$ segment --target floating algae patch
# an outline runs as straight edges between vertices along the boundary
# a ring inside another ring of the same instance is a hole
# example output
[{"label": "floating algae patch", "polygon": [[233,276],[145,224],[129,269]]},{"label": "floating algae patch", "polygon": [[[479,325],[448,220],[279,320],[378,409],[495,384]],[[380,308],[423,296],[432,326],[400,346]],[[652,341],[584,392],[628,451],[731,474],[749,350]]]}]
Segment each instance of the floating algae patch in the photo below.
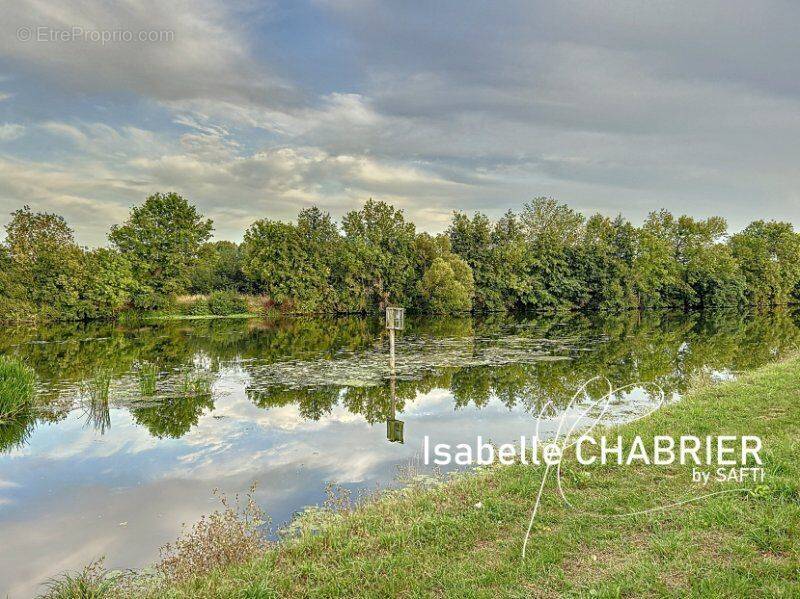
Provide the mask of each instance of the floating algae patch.
[{"label": "floating algae patch", "polygon": [[[418,380],[427,374],[440,369],[527,364],[546,361],[569,360],[572,353],[580,350],[571,339],[547,339],[509,336],[498,338],[478,337],[460,338],[406,337],[397,343],[395,373],[398,380]],[[274,386],[295,389],[316,388],[330,386],[355,387],[368,387],[382,385],[391,375],[386,347],[339,355],[334,359],[296,360],[265,364],[251,361],[246,365],[250,379],[249,390],[256,391]]]}]

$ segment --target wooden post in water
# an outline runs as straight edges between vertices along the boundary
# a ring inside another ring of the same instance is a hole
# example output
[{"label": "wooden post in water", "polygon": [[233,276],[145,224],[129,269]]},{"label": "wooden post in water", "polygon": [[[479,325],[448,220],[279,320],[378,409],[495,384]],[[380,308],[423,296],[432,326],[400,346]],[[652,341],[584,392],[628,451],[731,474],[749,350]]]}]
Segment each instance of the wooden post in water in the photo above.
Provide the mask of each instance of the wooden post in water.
[{"label": "wooden post in water", "polygon": [[387,437],[389,441],[404,443],[403,435],[404,423],[396,419],[396,390],[395,331],[404,329],[404,309],[396,307],[386,307],[386,324],[389,334],[390,356],[389,354],[390,376],[391,412],[387,420]]},{"label": "wooden post in water", "polygon": [[394,377],[395,369],[395,329],[389,329],[389,336],[390,356],[389,360],[391,373]]}]

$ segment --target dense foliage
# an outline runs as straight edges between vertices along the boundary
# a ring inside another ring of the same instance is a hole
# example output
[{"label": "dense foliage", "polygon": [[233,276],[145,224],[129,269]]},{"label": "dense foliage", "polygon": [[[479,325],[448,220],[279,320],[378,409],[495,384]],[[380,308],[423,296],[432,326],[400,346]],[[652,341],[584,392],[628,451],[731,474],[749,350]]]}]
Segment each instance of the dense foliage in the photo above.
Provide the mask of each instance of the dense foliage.
[{"label": "dense foliage", "polygon": [[127,220],[109,231],[110,248],[88,250],[75,244],[72,228],[59,215],[32,212],[27,206],[13,213],[0,249],[0,319],[19,320],[38,318],[72,320],[112,317],[128,308],[169,308],[180,294],[204,296],[187,305],[187,315],[222,315],[249,309],[237,293],[260,296],[254,304],[289,312],[369,312],[393,304],[435,313],[529,309],[615,309],[670,307],[688,309],[744,305],[792,304],[800,292],[800,236],[789,223],[757,221],[730,237],[723,217],[696,219],[663,211],[651,213],[639,228],[620,216],[613,219],[597,214],[587,217],[550,198],[536,198],[516,214],[510,211],[494,222],[485,215],[456,212],[445,234],[420,233],[398,208],[370,199],[360,209],[346,213],[340,224],[316,207],[301,211],[295,223],[259,219],[246,230],[242,244],[226,241],[209,242],[213,224],[176,193],[156,194],[132,210]]},{"label": "dense foliage", "polygon": [[148,198],[142,206],[134,207],[125,224],[113,226],[108,239],[129,262],[139,284],[133,298],[140,307],[157,307],[166,304],[171,296],[185,290],[190,280],[190,268],[196,264],[201,244],[211,238],[212,222],[202,218],[197,209],[176,193],[161,194],[157,193]]}]

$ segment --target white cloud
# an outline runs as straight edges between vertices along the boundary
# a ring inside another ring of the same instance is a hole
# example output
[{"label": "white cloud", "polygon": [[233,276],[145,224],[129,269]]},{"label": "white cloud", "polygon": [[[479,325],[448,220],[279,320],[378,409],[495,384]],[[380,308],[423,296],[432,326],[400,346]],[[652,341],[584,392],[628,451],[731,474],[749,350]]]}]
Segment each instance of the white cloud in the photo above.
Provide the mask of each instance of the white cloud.
[{"label": "white cloud", "polygon": [[[178,121],[191,129],[176,140],[170,136],[132,127],[113,128],[101,123],[69,123],[50,121],[39,125],[37,133],[44,144],[60,140],[72,148],[63,157],[49,161],[23,160],[0,156],[0,206],[6,214],[28,202],[34,209],[60,212],[78,231],[81,243],[102,244],[109,226],[124,219],[128,208],[155,191],[175,190],[189,197],[202,211],[215,220],[218,237],[238,239],[256,218],[266,217],[292,220],[301,208],[317,204],[339,216],[372,196],[391,201],[417,218],[423,212],[433,222],[445,220],[450,210],[436,207],[464,187],[424,167],[360,154],[331,154],[317,147],[273,147],[247,152],[225,128],[182,117]],[[414,200],[421,192],[427,198],[423,206]]]},{"label": "white cloud", "polygon": [[17,124],[6,123],[4,124],[0,124],[0,141],[10,141],[16,139],[20,137],[24,134],[25,127]]},{"label": "white cloud", "polygon": [[[44,3],[33,0],[21,0],[6,5],[0,29],[0,51],[11,62],[49,79],[65,89],[76,90],[83,94],[94,92],[133,93],[160,101],[176,101],[197,98],[207,98],[265,105],[279,104],[295,96],[292,87],[263,68],[256,68],[250,57],[245,29],[230,6],[213,0],[162,2],[155,0],[86,0],[78,5],[67,0]],[[50,31],[71,32],[74,27],[87,32],[106,31],[171,32],[165,41],[96,43],[82,38],[51,42]],[[33,39],[20,41],[16,35],[20,28],[28,28]]]}]

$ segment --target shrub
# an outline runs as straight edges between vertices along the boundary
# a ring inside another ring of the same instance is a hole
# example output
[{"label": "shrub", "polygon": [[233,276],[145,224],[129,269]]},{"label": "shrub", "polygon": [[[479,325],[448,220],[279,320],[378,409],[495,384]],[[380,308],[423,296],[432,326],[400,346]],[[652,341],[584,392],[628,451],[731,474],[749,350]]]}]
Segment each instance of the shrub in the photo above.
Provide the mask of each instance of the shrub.
[{"label": "shrub", "polygon": [[260,530],[268,522],[265,515],[254,501],[255,484],[250,487],[242,505],[238,494],[231,505],[225,495],[216,490],[213,492],[220,498],[223,508],[203,517],[189,530],[185,532],[179,540],[161,547],[161,561],[156,568],[168,583],[181,584],[221,567],[242,563],[262,555],[268,544]]},{"label": "shrub", "polygon": [[200,299],[190,304],[187,310],[187,315],[198,316],[205,316],[211,314],[207,300],[203,299]]},{"label": "shrub", "polygon": [[210,314],[207,298],[201,297],[192,297],[179,301],[178,302],[176,308],[178,313],[182,315],[195,316],[205,316]]},{"label": "shrub", "polygon": [[474,292],[474,283],[471,269],[462,259],[452,255],[445,257],[439,257],[435,258],[418,283],[417,287],[423,309],[430,312],[442,314],[471,311]]},{"label": "shrub", "polygon": [[248,309],[247,301],[237,293],[230,291],[216,291],[211,294],[208,299],[208,307],[209,311],[212,315],[223,316],[246,313]]},{"label": "shrub", "polygon": [[30,405],[35,389],[35,373],[31,368],[15,359],[0,355],[0,420],[11,419],[17,414],[23,412]]}]

